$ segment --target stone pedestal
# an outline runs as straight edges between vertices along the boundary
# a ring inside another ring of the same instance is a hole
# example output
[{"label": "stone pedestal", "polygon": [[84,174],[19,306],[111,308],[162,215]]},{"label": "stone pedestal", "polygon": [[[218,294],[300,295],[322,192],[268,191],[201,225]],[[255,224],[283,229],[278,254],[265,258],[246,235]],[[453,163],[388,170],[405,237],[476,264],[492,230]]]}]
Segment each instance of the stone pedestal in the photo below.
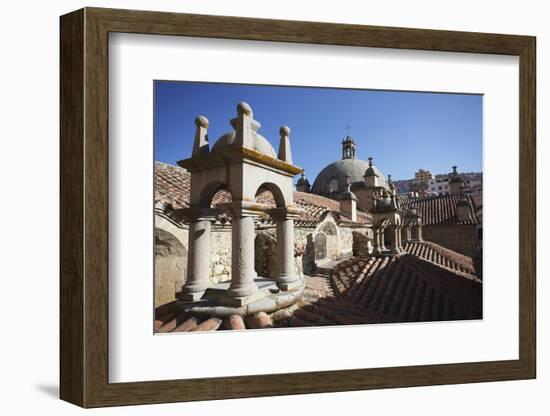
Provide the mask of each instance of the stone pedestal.
[{"label": "stone pedestal", "polygon": [[211,223],[215,221],[216,211],[208,208],[195,208],[191,207],[180,211],[181,215],[189,221],[188,263],[187,272],[187,279],[182,289],[182,300],[194,301],[200,299],[209,285],[210,243]]}]

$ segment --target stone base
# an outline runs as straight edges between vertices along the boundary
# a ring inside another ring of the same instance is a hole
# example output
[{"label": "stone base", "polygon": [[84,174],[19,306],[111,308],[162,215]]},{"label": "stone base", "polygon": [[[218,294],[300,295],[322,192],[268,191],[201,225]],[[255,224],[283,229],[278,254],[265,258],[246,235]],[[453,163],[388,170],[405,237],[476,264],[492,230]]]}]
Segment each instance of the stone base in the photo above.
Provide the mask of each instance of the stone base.
[{"label": "stone base", "polygon": [[192,301],[190,302],[201,300],[205,293],[203,290],[203,292],[191,293],[183,293],[180,295],[180,299],[183,301]]},{"label": "stone base", "polygon": [[286,283],[286,282],[281,283],[277,283],[277,285],[280,289],[284,291],[288,291],[296,289],[303,286],[305,284],[304,283],[303,279],[298,279],[295,281]]},{"label": "stone base", "polygon": [[[213,317],[217,317],[223,319],[232,315],[238,315],[244,317],[259,312],[265,312],[269,314],[281,309],[287,308],[295,303],[302,298],[304,288],[302,278],[300,281],[301,285],[298,288],[287,291],[280,290],[276,285],[274,281],[270,279],[258,279],[260,281],[258,292],[250,297],[236,299],[236,298],[223,297],[225,290],[214,287],[209,288],[205,293],[202,299],[195,301],[189,301],[179,300],[176,304],[176,309],[179,316],[185,318],[192,316],[200,317],[206,319]],[[221,286],[229,287],[229,283],[223,284],[222,282]],[[223,300],[228,302],[222,305]],[[241,302],[243,305],[236,305]],[[252,296],[260,296],[254,298]]]},{"label": "stone base", "polygon": [[244,306],[264,298],[268,295],[264,292],[256,292],[250,295],[242,297],[232,297],[224,294],[217,298],[218,303],[223,306],[228,306],[237,307]]},{"label": "stone base", "polygon": [[219,283],[214,286],[209,288],[205,294],[204,298],[215,302],[220,305],[225,306],[238,307],[250,304],[266,297],[273,293],[279,292],[279,290],[275,281],[271,279],[263,278],[258,278],[253,281],[258,289],[255,293],[245,296],[237,297],[228,296],[227,291],[230,286],[230,282]]}]

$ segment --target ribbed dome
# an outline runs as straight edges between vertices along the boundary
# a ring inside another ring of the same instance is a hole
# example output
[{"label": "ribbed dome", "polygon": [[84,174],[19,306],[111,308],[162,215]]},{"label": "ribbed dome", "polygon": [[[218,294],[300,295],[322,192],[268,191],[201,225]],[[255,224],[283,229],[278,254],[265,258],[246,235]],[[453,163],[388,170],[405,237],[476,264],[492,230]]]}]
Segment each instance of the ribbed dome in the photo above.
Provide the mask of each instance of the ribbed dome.
[{"label": "ribbed dome", "polygon": [[[358,159],[342,159],[334,162],[325,167],[319,174],[315,180],[312,188],[312,192],[318,194],[328,194],[330,191],[330,183],[333,179],[337,179],[337,187],[336,192],[341,192],[346,190],[346,176],[349,176],[352,184],[358,182],[363,182],[365,172],[369,167],[368,162]],[[384,175],[380,170],[373,165],[372,168],[377,175],[380,183],[385,189],[387,186]]]},{"label": "ribbed dome", "polygon": [[[275,151],[272,146],[267,139],[256,132],[253,132],[253,144],[252,149],[257,151],[263,154],[276,159],[277,155]],[[237,132],[233,131],[225,134],[220,137],[216,142],[212,148],[210,152],[218,152],[233,146]]]}]

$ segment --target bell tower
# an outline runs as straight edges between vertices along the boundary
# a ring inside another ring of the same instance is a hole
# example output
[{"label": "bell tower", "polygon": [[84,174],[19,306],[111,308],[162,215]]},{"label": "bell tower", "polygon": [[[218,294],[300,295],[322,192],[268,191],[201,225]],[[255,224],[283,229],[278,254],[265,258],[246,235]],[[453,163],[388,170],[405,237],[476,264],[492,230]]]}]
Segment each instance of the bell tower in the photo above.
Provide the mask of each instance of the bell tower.
[{"label": "bell tower", "polygon": [[355,159],[356,155],[356,146],[355,142],[352,137],[348,135],[343,139],[342,144],[342,159]]},{"label": "bell tower", "polygon": [[353,139],[350,135],[350,131],[351,127],[350,128],[349,123],[346,127],[347,133],[346,137],[343,139],[342,144],[342,159],[355,159],[356,155],[356,145]]}]

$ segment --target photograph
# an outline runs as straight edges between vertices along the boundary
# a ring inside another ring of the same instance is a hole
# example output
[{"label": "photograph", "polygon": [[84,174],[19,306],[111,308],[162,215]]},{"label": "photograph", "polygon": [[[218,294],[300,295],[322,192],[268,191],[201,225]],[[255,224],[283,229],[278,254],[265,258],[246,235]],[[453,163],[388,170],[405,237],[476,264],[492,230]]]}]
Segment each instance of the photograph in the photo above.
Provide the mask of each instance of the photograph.
[{"label": "photograph", "polygon": [[482,232],[483,192],[483,94],[377,90],[280,85],[264,85],[154,80],[154,193],[152,200],[154,216],[154,292],[153,331],[157,334],[189,333],[234,330],[257,330],[352,325],[483,320]]}]

